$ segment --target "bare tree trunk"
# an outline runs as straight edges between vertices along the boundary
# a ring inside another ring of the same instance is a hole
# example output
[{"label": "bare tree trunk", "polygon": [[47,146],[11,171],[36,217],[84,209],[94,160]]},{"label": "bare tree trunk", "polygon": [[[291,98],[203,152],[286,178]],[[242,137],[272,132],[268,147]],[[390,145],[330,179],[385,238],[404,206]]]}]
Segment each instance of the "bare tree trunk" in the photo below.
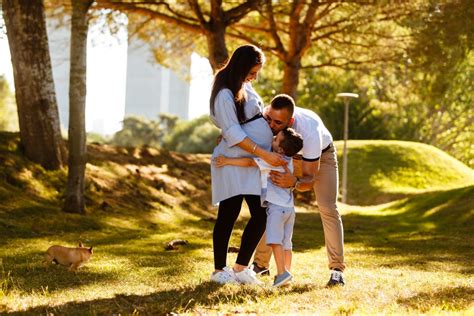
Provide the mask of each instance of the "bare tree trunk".
[{"label": "bare tree trunk", "polygon": [[225,38],[226,26],[224,25],[213,26],[212,31],[206,32],[206,36],[207,40],[209,56],[209,61],[214,73],[219,69],[226,63],[229,56],[227,51]]},{"label": "bare tree trunk", "polygon": [[70,61],[70,76],[69,95],[70,107],[69,124],[68,145],[69,149],[68,172],[68,181],[65,202],[62,211],[74,213],[85,213],[84,192],[85,185],[86,147],[85,112],[86,91],[87,49],[88,17],[87,12],[94,0],[77,0],[72,2],[71,38]]},{"label": "bare tree trunk", "polygon": [[15,0],[2,0],[2,6],[7,32],[13,67],[16,99],[19,121],[21,142],[27,158],[40,164],[47,169],[59,169],[66,160],[66,148],[60,132],[60,125],[49,51],[45,17],[43,1]]},{"label": "bare tree trunk", "polygon": [[297,90],[299,79],[299,71],[301,67],[301,61],[299,58],[298,60],[287,63],[284,64],[284,73],[282,87],[282,92],[287,94],[291,96],[296,100],[297,94]]}]

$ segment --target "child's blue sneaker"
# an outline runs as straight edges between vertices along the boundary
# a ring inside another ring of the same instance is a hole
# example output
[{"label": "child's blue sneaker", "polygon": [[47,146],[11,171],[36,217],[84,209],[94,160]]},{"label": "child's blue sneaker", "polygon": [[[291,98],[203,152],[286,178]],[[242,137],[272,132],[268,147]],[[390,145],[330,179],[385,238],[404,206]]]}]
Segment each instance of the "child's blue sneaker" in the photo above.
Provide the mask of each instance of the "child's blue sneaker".
[{"label": "child's blue sneaker", "polygon": [[278,287],[282,286],[286,284],[292,279],[292,275],[287,271],[286,270],[283,274],[275,276],[275,281],[274,279],[273,287]]}]

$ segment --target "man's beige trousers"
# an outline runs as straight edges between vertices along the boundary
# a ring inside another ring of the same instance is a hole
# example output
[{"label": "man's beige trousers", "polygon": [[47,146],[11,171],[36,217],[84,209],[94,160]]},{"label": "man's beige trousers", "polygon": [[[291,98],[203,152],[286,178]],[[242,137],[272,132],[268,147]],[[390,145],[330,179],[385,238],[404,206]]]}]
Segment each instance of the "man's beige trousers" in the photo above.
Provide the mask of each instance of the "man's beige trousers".
[{"label": "man's beige trousers", "polygon": [[[333,146],[321,155],[320,164],[320,169],[314,185],[314,190],[323,226],[325,241],[329,262],[329,269],[339,268],[342,272],[345,268],[344,259],[343,230],[343,224],[337,207],[338,183],[338,174],[337,157]],[[254,262],[261,267],[269,267],[272,251],[270,247],[265,244],[266,235],[265,233],[257,247],[254,257]],[[295,226],[295,230],[299,229]]]}]

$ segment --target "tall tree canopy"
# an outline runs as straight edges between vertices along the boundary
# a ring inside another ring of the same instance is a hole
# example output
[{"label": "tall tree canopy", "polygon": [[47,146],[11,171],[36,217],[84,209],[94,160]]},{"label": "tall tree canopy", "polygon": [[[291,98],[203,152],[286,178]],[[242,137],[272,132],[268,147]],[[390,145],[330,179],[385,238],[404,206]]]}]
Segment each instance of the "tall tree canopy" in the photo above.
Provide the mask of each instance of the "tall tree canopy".
[{"label": "tall tree canopy", "polygon": [[312,1],[295,0],[288,2],[278,2],[266,0],[263,6],[258,9],[259,14],[250,15],[240,23],[233,25],[229,28],[229,35],[260,46],[266,51],[271,53],[279,59],[283,66],[283,79],[281,91],[296,98],[301,69],[310,69],[329,67],[337,67],[347,69],[356,68],[362,65],[373,65],[396,60],[406,46],[409,37],[405,29],[397,25],[398,21],[419,9],[415,3],[404,3],[400,4],[355,2]]},{"label": "tall tree canopy", "polygon": [[138,1],[98,0],[98,8],[110,8],[123,11],[123,12],[139,14],[146,17],[141,27],[154,20],[158,20],[167,26],[161,30],[163,31],[172,26],[181,32],[187,32],[196,38],[200,35],[204,35],[206,40],[208,56],[211,67],[215,70],[222,66],[227,60],[228,56],[228,50],[226,44],[226,36],[227,28],[243,19],[248,13],[257,9],[262,0],[248,0],[237,3],[218,0],[213,0],[202,2],[195,0],[167,1]]}]

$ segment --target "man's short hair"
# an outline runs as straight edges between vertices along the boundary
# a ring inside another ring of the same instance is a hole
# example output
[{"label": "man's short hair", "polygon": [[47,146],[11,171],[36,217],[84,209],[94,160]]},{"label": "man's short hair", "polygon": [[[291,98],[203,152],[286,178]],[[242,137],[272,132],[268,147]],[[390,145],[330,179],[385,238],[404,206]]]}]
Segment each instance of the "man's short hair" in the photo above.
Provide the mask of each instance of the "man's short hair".
[{"label": "man's short hair", "polygon": [[303,139],[301,135],[297,133],[294,129],[290,128],[286,128],[281,131],[283,134],[283,138],[280,142],[279,145],[280,147],[284,152],[286,156],[291,157],[295,155],[302,149],[303,145]]},{"label": "man's short hair", "polygon": [[279,94],[274,97],[271,102],[271,106],[272,108],[277,110],[286,109],[289,113],[292,118],[295,106],[295,104],[294,99],[290,96],[286,94]]}]

